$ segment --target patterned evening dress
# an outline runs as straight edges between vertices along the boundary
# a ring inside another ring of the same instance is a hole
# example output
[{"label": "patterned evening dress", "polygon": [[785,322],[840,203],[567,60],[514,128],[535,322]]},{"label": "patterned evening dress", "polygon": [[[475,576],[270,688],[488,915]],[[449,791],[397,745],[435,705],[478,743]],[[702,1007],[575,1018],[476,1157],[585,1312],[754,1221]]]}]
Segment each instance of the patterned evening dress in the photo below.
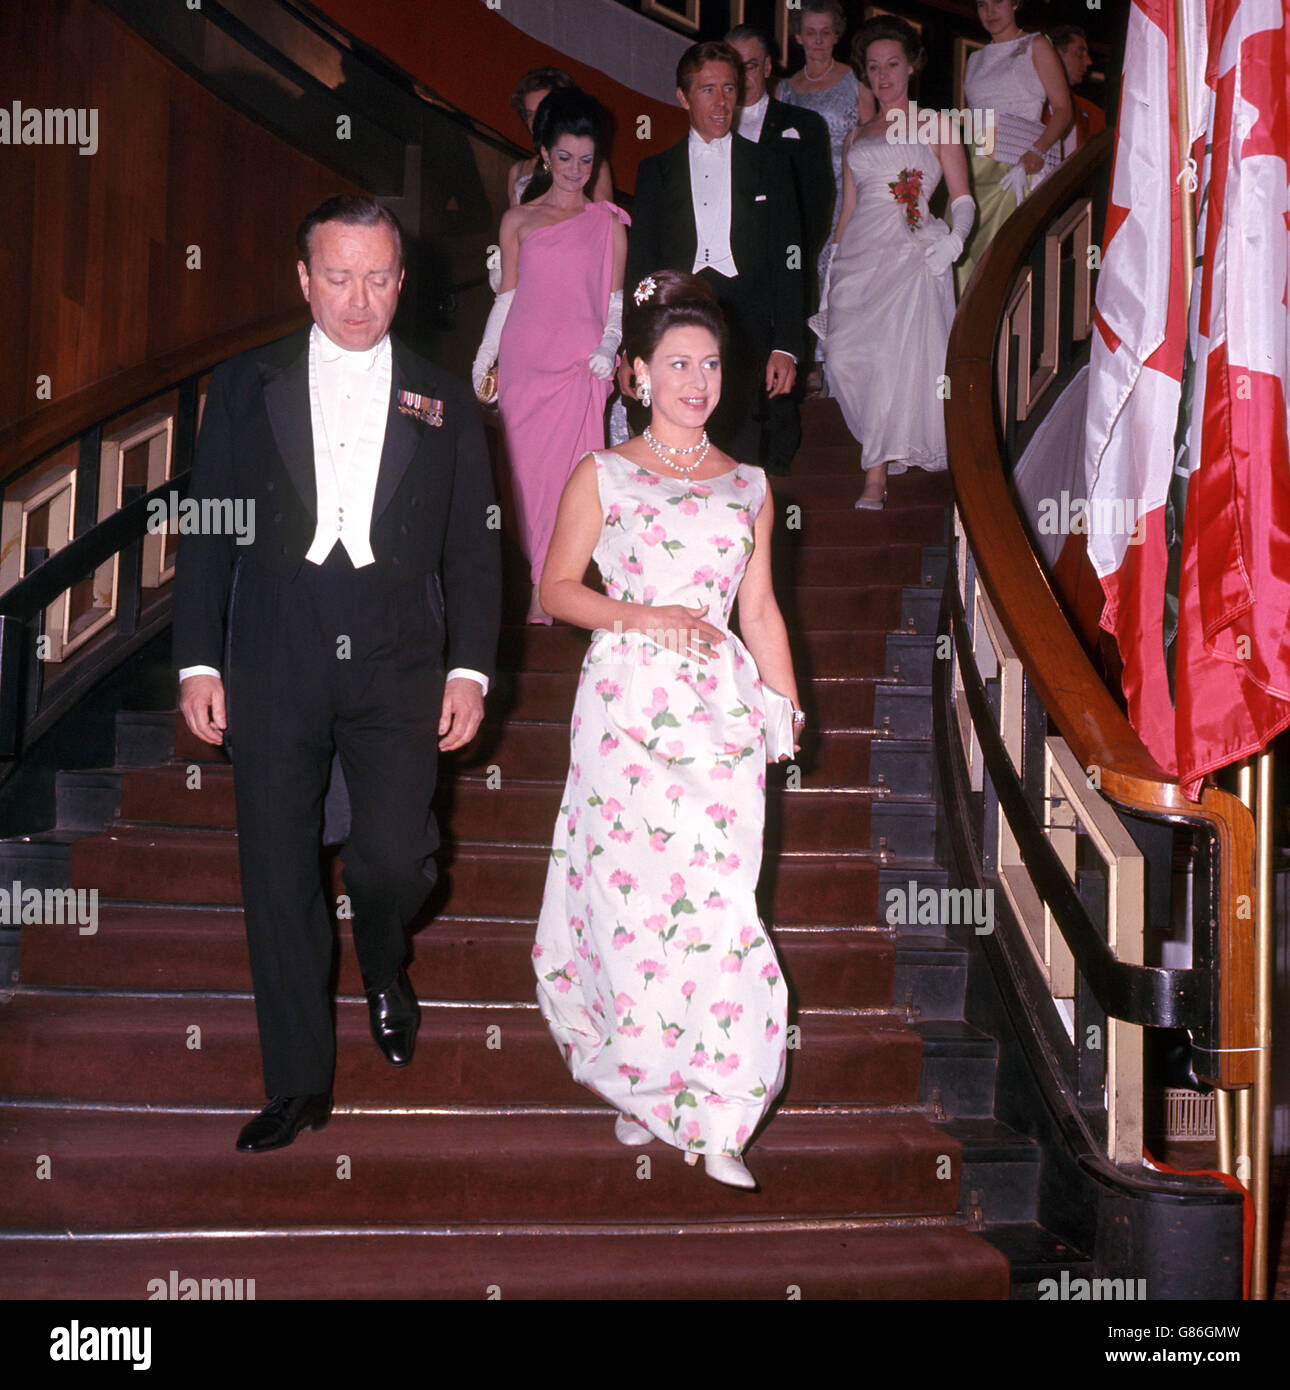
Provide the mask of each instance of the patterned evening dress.
[{"label": "patterned evening dress", "polygon": [[[557,823],[533,954],[539,1005],[575,1079],[676,1147],[702,1153],[740,1154],[784,1083],[787,1000],[780,965],[754,898],[761,865],[765,803],[764,702],[755,662],[738,637],[730,633],[705,666],[679,656],[639,632],[595,632],[582,666],[572,719],[570,767]],[[610,452],[594,454],[604,522],[594,554],[608,596],[630,602],[710,607],[705,619],[726,631],[767,489],[764,471],[746,464],[702,483],[656,473]]]}]

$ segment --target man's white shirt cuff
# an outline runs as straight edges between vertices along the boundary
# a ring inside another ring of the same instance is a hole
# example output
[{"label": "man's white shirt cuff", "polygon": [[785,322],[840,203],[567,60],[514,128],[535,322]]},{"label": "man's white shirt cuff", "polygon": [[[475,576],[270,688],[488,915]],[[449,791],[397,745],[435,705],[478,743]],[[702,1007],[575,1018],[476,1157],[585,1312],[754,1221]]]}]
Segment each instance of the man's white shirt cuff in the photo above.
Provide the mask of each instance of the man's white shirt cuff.
[{"label": "man's white shirt cuff", "polygon": [[470,668],[453,668],[447,672],[446,681],[458,678],[465,678],[475,681],[481,685],[483,695],[487,695],[489,688],[489,679],[483,674]]},{"label": "man's white shirt cuff", "polygon": [[[489,688],[489,680],[483,673],[467,668],[454,668],[447,673],[446,680],[465,678],[473,680],[481,685],[483,695],[487,695]],[[191,676],[204,674],[221,679],[221,673],[216,669],[203,664],[179,669],[178,678],[180,682]]]}]

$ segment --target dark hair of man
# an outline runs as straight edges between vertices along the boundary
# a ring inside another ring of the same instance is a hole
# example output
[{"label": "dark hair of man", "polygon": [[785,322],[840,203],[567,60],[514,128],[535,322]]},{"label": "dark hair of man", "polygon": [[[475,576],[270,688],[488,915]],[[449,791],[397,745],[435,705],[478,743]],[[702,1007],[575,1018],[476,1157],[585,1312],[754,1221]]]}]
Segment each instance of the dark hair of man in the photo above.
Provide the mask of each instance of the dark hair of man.
[{"label": "dark hair of man", "polygon": [[522,121],[525,117],[525,106],[526,98],[538,90],[550,92],[571,88],[576,85],[570,75],[555,67],[543,67],[529,72],[522,77],[511,95],[509,104]]},{"label": "dark hair of man", "polygon": [[744,23],[736,26],[725,36],[724,42],[728,45],[738,43],[754,41],[759,44],[764,57],[773,56],[773,51],[770,43],[763,31],[756,26]]},{"label": "dark hair of man", "polygon": [[857,32],[852,43],[852,63],[860,79],[866,86],[870,86],[866,68],[866,56],[868,48],[875,42],[885,40],[893,41],[899,44],[915,75],[922,71],[926,58],[926,52],[916,30],[905,20],[892,16],[878,16],[865,22]]},{"label": "dark hair of man", "polygon": [[731,67],[737,85],[742,83],[742,61],[737,52],[725,42],[711,41],[693,45],[684,53],[679,61],[676,73],[676,86],[688,97],[695,77],[704,65],[711,62],[721,62]]},{"label": "dark hair of man", "polygon": [[802,0],[801,9],[793,9],[788,12],[790,36],[800,37],[803,20],[808,15],[828,15],[832,17],[836,34],[840,37],[844,34],[847,26],[846,14],[839,0]]},{"label": "dark hair of man", "polygon": [[1055,50],[1061,51],[1076,39],[1082,39],[1087,43],[1086,34],[1082,27],[1071,24],[1059,24],[1046,31],[1050,42]]},{"label": "dark hair of man", "polygon": [[394,239],[400,268],[404,266],[403,240],[401,227],[396,216],[370,196],[341,194],[327,198],[307,213],[297,229],[296,242],[299,258],[310,270],[310,242],[314,229],[323,223],[336,222],[350,226],[372,226],[383,224],[389,228]]},{"label": "dark hair of man", "polygon": [[[623,351],[625,360],[630,364],[639,358],[649,363],[666,331],[674,327],[693,326],[705,328],[716,338],[720,353],[724,356],[727,346],[727,326],[715,293],[705,281],[694,275],[672,270],[658,270],[650,273],[636,286],[628,287],[625,305]],[[639,305],[635,296],[649,279],[654,282],[654,289]]]},{"label": "dark hair of man", "polygon": [[[606,128],[605,110],[596,99],[576,88],[551,92],[542,102],[535,113],[533,127],[535,151],[551,150],[556,141],[564,135],[590,138],[593,142],[597,163],[603,154]],[[522,203],[528,203],[552,187],[552,175],[540,162],[521,199]]]}]

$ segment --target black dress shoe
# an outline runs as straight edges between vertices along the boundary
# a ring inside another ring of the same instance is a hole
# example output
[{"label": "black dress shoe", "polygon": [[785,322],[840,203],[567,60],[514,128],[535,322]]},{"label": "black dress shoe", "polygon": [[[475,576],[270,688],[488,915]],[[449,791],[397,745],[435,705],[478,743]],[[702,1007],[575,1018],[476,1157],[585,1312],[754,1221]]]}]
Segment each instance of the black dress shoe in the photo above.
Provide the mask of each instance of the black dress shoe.
[{"label": "black dress shoe", "polygon": [[406,1065],[412,1058],[419,1021],[419,1005],[405,970],[401,970],[393,982],[383,990],[367,990],[372,1035],[381,1051],[390,1063],[396,1066]]},{"label": "black dress shoe", "polygon": [[330,1092],[291,1097],[280,1096],[271,1098],[268,1105],[241,1130],[236,1145],[237,1150],[245,1152],[262,1152],[290,1145],[301,1128],[321,1129],[330,1117],[332,1100]]}]

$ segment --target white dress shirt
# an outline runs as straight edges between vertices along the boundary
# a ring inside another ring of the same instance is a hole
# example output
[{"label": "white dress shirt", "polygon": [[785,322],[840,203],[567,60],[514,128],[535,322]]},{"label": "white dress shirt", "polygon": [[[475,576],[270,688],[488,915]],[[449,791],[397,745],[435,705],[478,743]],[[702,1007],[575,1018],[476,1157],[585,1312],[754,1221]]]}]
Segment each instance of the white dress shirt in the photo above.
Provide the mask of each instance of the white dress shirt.
[{"label": "white dress shirt", "polygon": [[[392,347],[388,333],[373,347],[355,352],[333,343],[315,322],[310,332],[308,374],[314,453],[317,522],[314,539],[304,559],[321,566],[338,541],[346,551],[355,570],[376,562],[370,543],[371,519],[389,409],[392,374]],[[488,690],[487,676],[466,668],[453,668],[445,678],[469,677]],[[214,667],[194,666],[179,670],[179,681],[196,674],[221,675]]]},{"label": "white dress shirt", "polygon": [[692,127],[688,145],[693,207],[697,237],[696,256],[692,270],[694,274],[707,267],[728,278],[739,274],[730,246],[732,190],[731,164],[733,137],[731,133],[709,142],[704,141]]},{"label": "white dress shirt", "polygon": [[737,108],[737,134],[753,142],[759,142],[765,118],[768,111],[770,96],[767,90],[758,101],[746,107]]}]

